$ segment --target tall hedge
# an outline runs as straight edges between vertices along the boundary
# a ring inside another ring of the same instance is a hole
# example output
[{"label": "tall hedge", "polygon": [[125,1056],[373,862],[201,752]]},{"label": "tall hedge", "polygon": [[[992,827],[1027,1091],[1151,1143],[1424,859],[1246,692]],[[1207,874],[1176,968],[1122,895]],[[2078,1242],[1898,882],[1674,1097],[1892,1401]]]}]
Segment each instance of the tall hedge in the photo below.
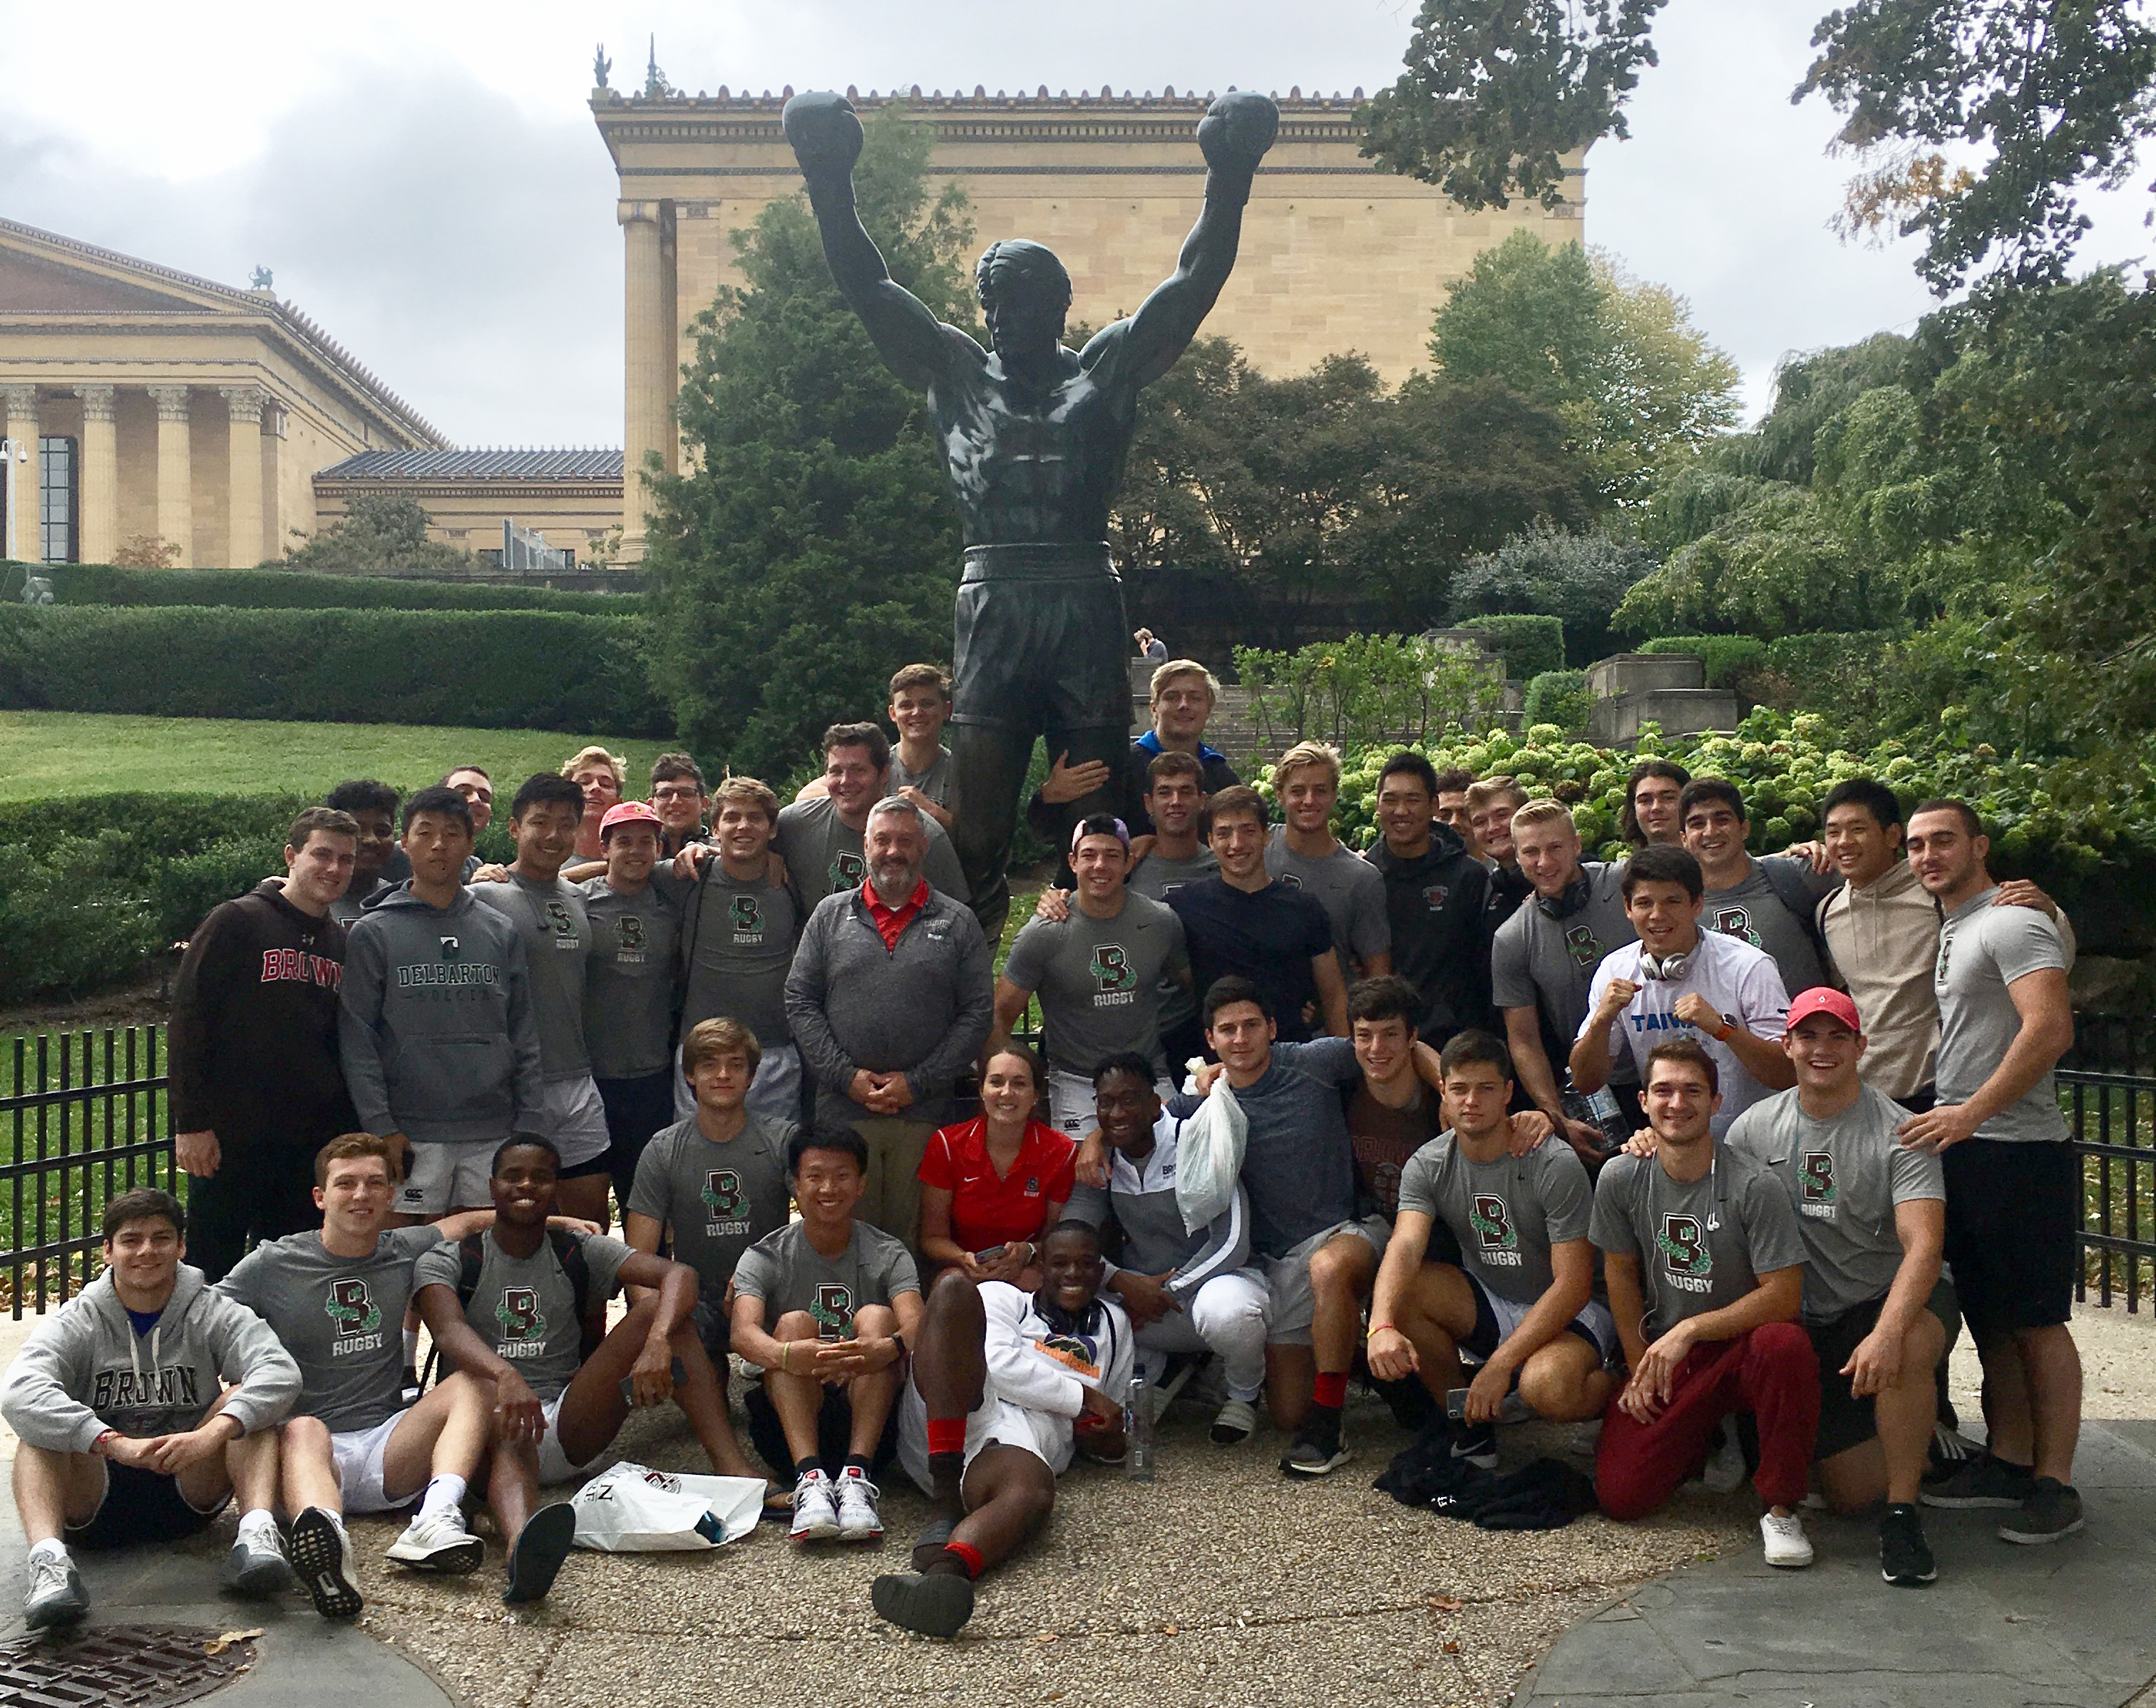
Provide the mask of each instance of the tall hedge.
[{"label": "tall hedge", "polygon": [[59,605],[207,606],[254,608],[309,608],[490,610],[557,610],[617,615],[639,614],[643,605],[642,592],[569,592],[519,586],[279,570],[157,570],[100,565],[29,565],[0,563],[0,600],[18,598],[23,572],[47,577]]},{"label": "tall hedge", "polygon": [[673,733],[673,716],[649,684],[646,624],[642,618],[546,612],[287,611],[192,607],[107,607],[0,608],[0,709],[364,723],[381,722],[581,731],[596,728],[663,739]]},{"label": "tall hedge", "polygon": [[1504,657],[1507,677],[1525,682],[1544,672],[1563,669],[1566,663],[1563,625],[1560,618],[1548,615],[1510,613],[1478,616],[1466,619],[1459,627],[1487,632],[1489,649]]},{"label": "tall hedge", "polygon": [[1735,687],[1739,673],[1760,664],[1767,657],[1767,644],[1756,637],[1739,635],[1663,636],[1642,644],[1636,650],[1647,654],[1688,655],[1699,658],[1705,665],[1707,687]]}]

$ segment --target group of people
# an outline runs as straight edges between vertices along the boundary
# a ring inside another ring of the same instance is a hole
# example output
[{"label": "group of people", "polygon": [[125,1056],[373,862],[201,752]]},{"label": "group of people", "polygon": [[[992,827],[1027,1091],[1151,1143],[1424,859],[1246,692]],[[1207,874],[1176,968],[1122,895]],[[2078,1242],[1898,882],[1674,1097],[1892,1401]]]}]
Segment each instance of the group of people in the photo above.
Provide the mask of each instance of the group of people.
[{"label": "group of people", "polygon": [[[1271,1418],[1289,1478],[1322,1478],[1350,1459],[1342,1415],[1358,1367],[1404,1423],[1490,1468],[1503,1423],[1537,1415],[1591,1434],[1602,1510],[1638,1518],[1696,1475],[1730,1490],[1751,1469],[1769,1563],[1809,1564],[1802,1507],[1879,1505],[1881,1574],[1903,1586],[1934,1577],[1918,1506],[1999,1507],[2008,1541],[2050,1542],[2082,1522],[2071,1479],[2081,1373],[2068,1328],[2081,1191],[2051,1070],[2071,1039],[2070,929],[2041,891],[1992,881],[1975,813],[1859,779],[1831,792],[1820,842],[1754,859],[1742,792],[1656,759],[1633,769],[1623,861],[1586,861],[1568,808],[1400,751],[1379,776],[1377,844],[1358,854],[1332,834],[1340,756],[1305,742],[1273,767],[1270,802],[1203,739],[1219,685],[1191,659],[1161,663],[1116,814],[1068,813],[1108,779],[1060,754],[1027,812],[1065,858],[997,971],[1000,907],[976,913],[952,849],[948,680],[926,664],[892,679],[889,718],[827,731],[823,774],[784,806],[766,784],[662,756],[641,802],[603,746],[516,787],[508,865],[478,861],[495,783],[475,765],[410,794],[352,782],[292,823],[283,875],[213,910],[188,945],[171,1023],[172,1096],[188,1202],[144,1188],[107,1206],[105,1275],[33,1334],[1,1391],[29,1553],[28,1622],[63,1624],[88,1608],[69,1546],[175,1537],[240,1509],[223,1581],[240,1595],[303,1586],[326,1616],[358,1611],[346,1514],[415,1509],[388,1557],[417,1570],[472,1572],[485,1555],[465,1513],[483,1500],[505,1546],[506,1600],[544,1597],[574,1537],[564,1489],[603,1453],[634,1408],[677,1404],[716,1472],[776,1478],[772,1511],[802,1543],[880,1538],[880,1480],[895,1459],[932,1505],[907,1570],[875,1579],[876,1610],[903,1628],[949,1636],[971,1615],[976,1580],[1045,1521],[1073,1455],[1120,1459],[1127,1391],[1209,1369],[1212,1442],[1231,1451]],[[1188,1123],[1232,1098],[1243,1136],[1232,1193],[1209,1222],[1186,1222],[1176,1167]],[[1986,1444],[1966,1440],[1945,1400],[1945,1361],[1964,1322],[1983,1365]],[[729,1420],[732,1362],[748,1369],[747,1449]],[[424,1323],[442,1374],[423,1389],[415,1365]]]}]

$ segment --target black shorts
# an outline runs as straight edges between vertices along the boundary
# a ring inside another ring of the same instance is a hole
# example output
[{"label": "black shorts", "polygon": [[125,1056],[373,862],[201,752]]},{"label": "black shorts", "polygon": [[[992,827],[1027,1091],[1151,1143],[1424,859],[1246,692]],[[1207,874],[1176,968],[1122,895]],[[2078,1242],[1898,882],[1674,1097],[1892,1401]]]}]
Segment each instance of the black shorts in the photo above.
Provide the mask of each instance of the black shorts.
[{"label": "black shorts", "polygon": [[64,1541],[91,1550],[180,1540],[205,1531],[231,1499],[228,1492],[206,1512],[191,1506],[180,1491],[174,1476],[107,1460],[105,1494],[95,1512],[85,1525],[66,1526]]},{"label": "black shorts", "polygon": [[562,1166],[557,1172],[557,1181],[609,1174],[611,1171],[611,1147],[595,1157],[576,1164]]},{"label": "black shorts", "polygon": [[[752,1442],[761,1456],[788,1484],[794,1479],[794,1466],[782,1423],[760,1382],[749,1387],[743,1398]],[[844,1387],[825,1387],[818,1420],[818,1457],[827,1474],[836,1477],[850,1449],[852,1420],[850,1399]],[[869,1464],[871,1478],[880,1479],[896,1455],[900,1397],[895,1394],[886,1423]]]},{"label": "black shorts", "polygon": [[1122,588],[1105,546],[1076,543],[968,547],[956,603],[952,722],[1033,732],[1129,728],[1132,701]]},{"label": "black shorts", "polygon": [[[1826,1322],[1804,1325],[1818,1358],[1821,1393],[1821,1406],[1814,1459],[1824,1460],[1875,1438],[1876,1432],[1873,1396],[1855,1396],[1849,1377],[1840,1372],[1856,1349],[1875,1327],[1887,1298],[1884,1295]],[[1951,1346],[1959,1327],[1960,1312],[1953,1284],[1943,1278],[1935,1285],[1926,1306],[1944,1327],[1946,1344]]]},{"label": "black shorts", "polygon": [[1979,1348],[1994,1344],[2015,1331],[2063,1324],[2069,1320],[2080,1259],[2078,1240],[2082,1222],[2082,1187],[2080,1160],[2069,1144],[2057,1141],[2012,1142],[1974,1138],[1950,1146],[1941,1155],[1947,1193],[1944,1254],[1970,1336]]}]

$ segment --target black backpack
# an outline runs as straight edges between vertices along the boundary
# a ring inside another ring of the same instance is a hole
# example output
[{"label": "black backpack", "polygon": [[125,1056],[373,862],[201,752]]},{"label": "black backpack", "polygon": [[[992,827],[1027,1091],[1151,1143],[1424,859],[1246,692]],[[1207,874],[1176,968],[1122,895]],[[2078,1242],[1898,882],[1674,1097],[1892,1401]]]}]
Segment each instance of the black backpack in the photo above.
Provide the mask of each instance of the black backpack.
[{"label": "black backpack", "polygon": [[[595,1301],[601,1314],[598,1323],[594,1324],[589,1268],[580,1241],[569,1232],[550,1225],[546,1231],[547,1242],[572,1289],[575,1314],[583,1328],[582,1357],[588,1357],[603,1332],[603,1300]],[[484,1264],[485,1233],[468,1234],[459,1243],[459,1269],[456,1290],[459,1305],[467,1311],[475,1294]]]}]

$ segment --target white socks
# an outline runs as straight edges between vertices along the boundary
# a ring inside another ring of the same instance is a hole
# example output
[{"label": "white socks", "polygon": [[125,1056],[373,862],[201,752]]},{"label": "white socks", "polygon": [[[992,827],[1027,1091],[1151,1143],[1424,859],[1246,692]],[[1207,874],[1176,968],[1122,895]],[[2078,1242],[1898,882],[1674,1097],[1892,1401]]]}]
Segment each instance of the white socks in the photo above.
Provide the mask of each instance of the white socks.
[{"label": "white socks", "polygon": [[274,1516],[267,1509],[254,1509],[242,1515],[239,1521],[237,1540],[251,1542],[260,1541],[274,1545],[278,1539]]},{"label": "white socks", "polygon": [[422,1502],[419,1516],[424,1520],[437,1518],[447,1512],[455,1514],[466,1491],[466,1482],[464,1478],[450,1475],[439,1475],[433,1477],[428,1485]]},{"label": "white socks", "polygon": [[68,1560],[68,1552],[63,1541],[58,1538],[48,1538],[33,1545],[28,1551],[28,1557],[33,1560],[42,1557],[61,1561]]}]

